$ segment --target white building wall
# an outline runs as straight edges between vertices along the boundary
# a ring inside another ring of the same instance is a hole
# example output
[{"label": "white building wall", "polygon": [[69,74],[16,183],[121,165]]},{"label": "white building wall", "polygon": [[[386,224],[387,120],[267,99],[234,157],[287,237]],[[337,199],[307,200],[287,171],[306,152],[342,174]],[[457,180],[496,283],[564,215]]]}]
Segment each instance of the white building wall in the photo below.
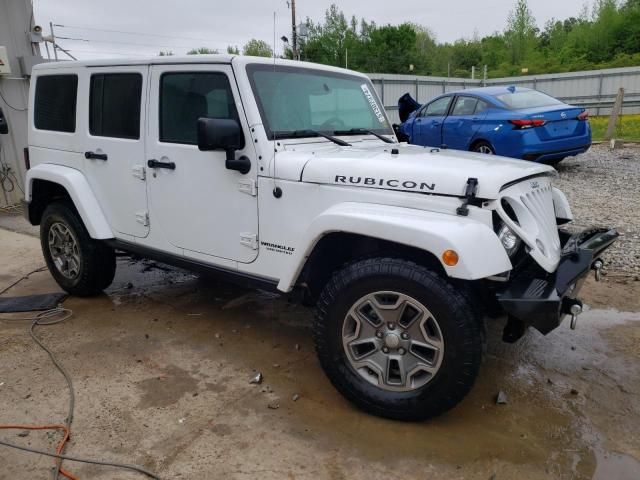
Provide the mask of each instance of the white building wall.
[{"label": "white building wall", "polygon": [[0,0],[0,46],[6,47],[12,73],[8,75],[0,75],[0,107],[8,121],[9,129],[9,135],[0,135],[0,173],[0,177],[4,180],[0,189],[0,206],[12,205],[18,203],[23,196],[22,191],[25,173],[23,150],[27,145],[27,113],[29,84],[28,79],[23,76],[18,59],[21,56],[28,57],[34,55],[40,55],[38,45],[31,45],[29,33],[34,25],[31,2],[27,0]]}]

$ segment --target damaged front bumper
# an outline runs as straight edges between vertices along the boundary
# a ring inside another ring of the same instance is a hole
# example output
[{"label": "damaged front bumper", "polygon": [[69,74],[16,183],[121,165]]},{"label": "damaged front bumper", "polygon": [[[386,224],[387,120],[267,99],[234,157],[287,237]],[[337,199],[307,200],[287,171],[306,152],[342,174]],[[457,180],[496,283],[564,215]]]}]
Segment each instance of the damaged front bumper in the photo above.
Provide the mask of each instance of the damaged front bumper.
[{"label": "damaged front bumper", "polygon": [[543,272],[533,276],[524,274],[515,277],[504,291],[498,294],[498,301],[510,318],[505,329],[503,339],[508,342],[513,342],[520,338],[529,325],[546,334],[558,327],[567,314],[575,316],[582,310],[582,303],[577,296],[589,272],[594,269],[598,275],[602,263],[599,257],[616,239],[619,235],[615,229],[606,229],[598,228],[571,235],[561,231],[560,236],[563,243],[562,257],[556,271],[551,274]]}]

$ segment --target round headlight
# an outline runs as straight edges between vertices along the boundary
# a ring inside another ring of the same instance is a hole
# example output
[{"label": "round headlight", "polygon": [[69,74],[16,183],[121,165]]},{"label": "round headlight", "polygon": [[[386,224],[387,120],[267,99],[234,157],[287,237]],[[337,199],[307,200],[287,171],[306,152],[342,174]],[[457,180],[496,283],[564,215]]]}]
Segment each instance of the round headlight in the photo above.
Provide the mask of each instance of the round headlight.
[{"label": "round headlight", "polygon": [[521,239],[505,224],[503,224],[498,231],[498,236],[502,244],[506,251],[509,256],[513,256],[517,251],[521,243]]}]

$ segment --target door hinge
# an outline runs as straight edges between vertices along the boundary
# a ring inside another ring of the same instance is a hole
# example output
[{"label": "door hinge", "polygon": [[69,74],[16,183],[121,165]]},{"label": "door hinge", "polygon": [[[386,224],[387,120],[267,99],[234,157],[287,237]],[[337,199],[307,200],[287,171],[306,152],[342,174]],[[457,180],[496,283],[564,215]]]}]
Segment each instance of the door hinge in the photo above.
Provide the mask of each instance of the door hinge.
[{"label": "door hinge", "polygon": [[258,249],[258,239],[257,234],[249,233],[241,233],[240,236],[240,243],[254,250]]},{"label": "door hinge", "polygon": [[136,221],[144,226],[149,226],[149,216],[148,212],[144,211],[145,212],[138,212],[135,214],[136,218]]},{"label": "door hinge", "polygon": [[252,196],[256,196],[257,194],[257,185],[254,179],[243,179],[243,180],[239,180],[239,191],[248,194]]},{"label": "door hinge", "polygon": [[137,165],[133,167],[132,168],[132,172],[133,176],[141,180],[146,180],[146,170],[144,166],[142,165]]}]

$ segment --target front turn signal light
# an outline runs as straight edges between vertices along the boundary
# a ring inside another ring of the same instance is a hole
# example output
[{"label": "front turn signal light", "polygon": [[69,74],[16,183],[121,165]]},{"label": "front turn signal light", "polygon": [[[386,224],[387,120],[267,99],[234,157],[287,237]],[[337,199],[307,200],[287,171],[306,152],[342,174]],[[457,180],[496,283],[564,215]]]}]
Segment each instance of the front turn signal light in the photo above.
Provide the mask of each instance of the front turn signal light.
[{"label": "front turn signal light", "polygon": [[447,250],[443,252],[442,257],[443,263],[448,266],[454,266],[458,264],[459,258],[458,254],[453,250]]}]

